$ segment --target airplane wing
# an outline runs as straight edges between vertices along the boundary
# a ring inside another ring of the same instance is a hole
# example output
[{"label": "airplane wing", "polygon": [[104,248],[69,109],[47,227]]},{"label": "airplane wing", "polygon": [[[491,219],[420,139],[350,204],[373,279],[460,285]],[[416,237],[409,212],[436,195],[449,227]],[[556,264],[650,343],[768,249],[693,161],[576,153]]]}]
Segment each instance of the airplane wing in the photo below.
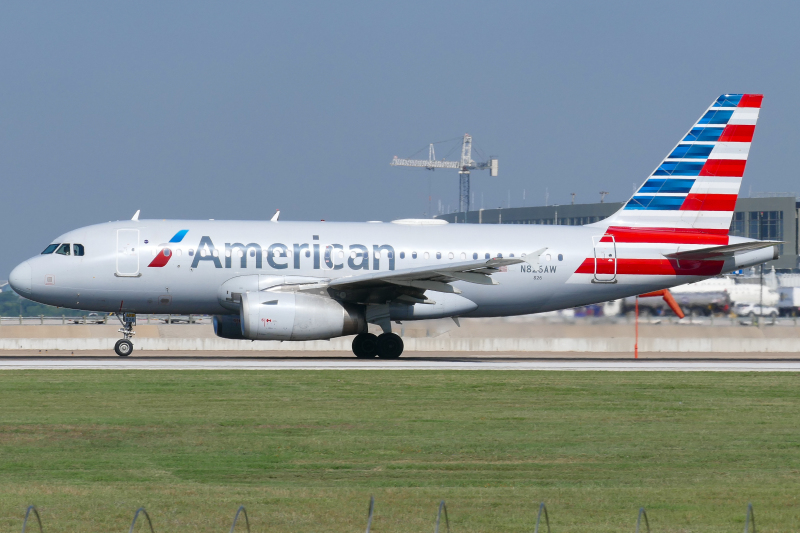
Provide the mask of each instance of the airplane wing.
[{"label": "airplane wing", "polygon": [[358,274],[334,279],[320,279],[314,282],[306,281],[300,284],[275,286],[266,290],[292,290],[315,293],[325,291],[339,299],[355,303],[370,304],[384,304],[390,301],[402,301],[408,303],[435,303],[424,295],[426,290],[458,294],[462,292],[449,283],[456,281],[488,285],[498,284],[491,277],[492,273],[500,272],[503,267],[523,263],[538,264],[539,258],[548,248],[543,248],[520,257],[467,261],[439,266],[429,265],[414,268]]},{"label": "airplane wing", "polygon": [[523,263],[537,263],[539,258],[547,248],[543,248],[519,258],[494,258],[487,260],[478,260],[455,263],[449,263],[440,267],[429,265],[386,272],[378,272],[349,276],[333,280],[327,285],[332,288],[344,290],[358,288],[384,287],[390,285],[412,287],[425,290],[431,290],[440,292],[459,293],[460,291],[448,284],[454,281],[463,281],[471,283],[491,285],[498,283],[489,277],[494,273],[499,272],[502,267]]},{"label": "airplane wing", "polygon": [[782,241],[755,241],[749,242],[684,251],[680,251],[670,254],[665,254],[665,257],[672,259],[683,260],[723,259],[732,256],[736,253],[756,250],[782,244]]}]

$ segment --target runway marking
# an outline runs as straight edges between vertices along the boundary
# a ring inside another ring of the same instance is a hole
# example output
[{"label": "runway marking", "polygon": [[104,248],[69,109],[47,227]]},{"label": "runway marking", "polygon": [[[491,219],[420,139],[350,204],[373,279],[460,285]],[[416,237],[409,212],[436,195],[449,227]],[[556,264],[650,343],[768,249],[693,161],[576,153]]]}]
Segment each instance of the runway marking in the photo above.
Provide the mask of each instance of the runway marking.
[{"label": "runway marking", "polygon": [[75,370],[82,369],[105,370],[539,370],[562,371],[666,371],[675,372],[698,371],[731,372],[800,372],[800,361],[712,360],[697,361],[641,360],[620,361],[576,360],[536,360],[514,361],[480,360],[388,360],[328,359],[320,360],[298,359],[242,359],[226,358],[222,359],[206,358],[200,359],[140,358],[91,358],[69,357],[59,358],[36,357],[0,359],[0,370]]}]

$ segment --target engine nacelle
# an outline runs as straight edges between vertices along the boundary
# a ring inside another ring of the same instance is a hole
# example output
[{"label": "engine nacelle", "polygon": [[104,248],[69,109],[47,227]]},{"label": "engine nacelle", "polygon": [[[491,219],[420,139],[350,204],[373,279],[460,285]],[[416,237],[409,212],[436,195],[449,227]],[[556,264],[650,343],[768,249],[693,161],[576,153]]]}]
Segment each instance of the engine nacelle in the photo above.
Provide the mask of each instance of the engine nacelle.
[{"label": "engine nacelle", "polygon": [[252,340],[319,340],[366,332],[367,326],[364,310],[359,306],[341,303],[333,299],[296,292],[281,292],[260,291],[241,294],[241,331],[244,338]]},{"label": "engine nacelle", "polygon": [[214,333],[219,337],[229,339],[242,340],[246,338],[242,335],[241,319],[239,315],[215,315],[213,318]]}]

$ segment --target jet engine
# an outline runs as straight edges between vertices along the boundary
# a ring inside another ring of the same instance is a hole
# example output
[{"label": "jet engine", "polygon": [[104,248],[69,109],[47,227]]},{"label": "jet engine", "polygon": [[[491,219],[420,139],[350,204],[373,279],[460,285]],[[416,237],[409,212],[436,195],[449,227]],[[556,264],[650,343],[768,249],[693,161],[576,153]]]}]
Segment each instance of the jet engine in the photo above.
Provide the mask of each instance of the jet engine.
[{"label": "jet engine", "polygon": [[241,294],[240,318],[241,322],[241,334],[245,339],[256,340],[319,340],[367,332],[367,324],[363,307],[339,302],[330,298],[297,292],[282,292],[259,291]]}]

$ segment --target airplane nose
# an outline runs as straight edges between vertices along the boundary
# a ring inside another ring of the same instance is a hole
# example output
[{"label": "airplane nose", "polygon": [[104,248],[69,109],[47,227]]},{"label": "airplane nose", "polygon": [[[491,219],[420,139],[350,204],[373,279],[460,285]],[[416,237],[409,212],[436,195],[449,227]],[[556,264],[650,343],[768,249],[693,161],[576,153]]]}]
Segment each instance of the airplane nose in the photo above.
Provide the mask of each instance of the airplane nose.
[{"label": "airplane nose", "polygon": [[22,296],[31,296],[31,289],[32,269],[29,263],[25,261],[12,270],[9,276],[9,284],[13,290]]}]

